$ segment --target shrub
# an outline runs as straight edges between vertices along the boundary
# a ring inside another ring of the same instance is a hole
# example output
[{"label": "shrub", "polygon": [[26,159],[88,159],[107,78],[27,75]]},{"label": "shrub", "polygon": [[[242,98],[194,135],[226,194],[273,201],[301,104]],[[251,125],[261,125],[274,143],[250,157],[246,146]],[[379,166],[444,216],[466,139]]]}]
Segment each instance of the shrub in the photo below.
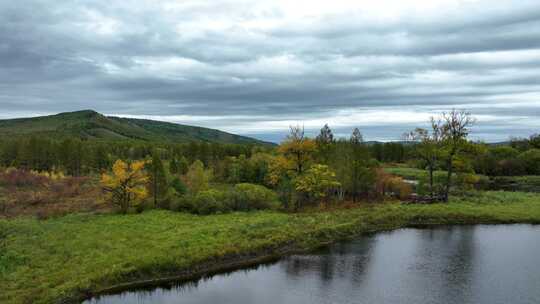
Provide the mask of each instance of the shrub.
[{"label": "shrub", "polygon": [[30,187],[34,188],[41,187],[45,186],[50,180],[47,176],[36,174],[26,170],[14,169],[8,169],[0,174],[0,185],[1,185],[7,188],[26,187]]},{"label": "shrub", "polygon": [[4,197],[0,196],[0,215],[7,213],[8,206],[8,202],[7,201]]},{"label": "shrub", "polygon": [[409,183],[405,182],[403,178],[398,176],[392,175],[383,171],[382,169],[376,169],[376,191],[378,195],[384,196],[389,194],[399,198],[400,199],[404,199],[409,198],[413,191],[413,186]]},{"label": "shrub", "polygon": [[280,204],[276,193],[266,187],[253,184],[243,183],[237,184],[234,188],[221,190],[215,189],[205,190],[195,194],[189,194],[177,197],[171,202],[170,209],[174,211],[187,212],[203,215],[218,213],[225,213],[233,211],[244,211],[268,209],[277,209]]},{"label": "shrub", "polygon": [[526,164],[523,160],[519,159],[503,159],[505,160],[498,161],[495,167],[493,170],[496,175],[511,176],[522,175],[526,173],[527,171]]},{"label": "shrub", "polygon": [[475,189],[475,185],[479,183],[481,178],[478,175],[469,173],[460,173],[456,175],[456,177],[454,185],[457,193],[461,193],[470,191]]},{"label": "shrub", "polygon": [[518,158],[524,163],[527,173],[531,175],[540,175],[540,149],[532,149],[527,151],[520,154]]},{"label": "shrub", "polygon": [[234,210],[243,211],[253,210],[272,209],[277,209],[279,206],[279,202],[277,194],[273,191],[265,187],[264,186],[246,183],[236,184],[233,190],[234,194],[233,196],[234,202]]},{"label": "shrub", "polygon": [[194,198],[194,206],[196,213],[202,215],[206,215],[216,213],[220,213],[228,211],[225,205],[221,199],[225,198],[224,197],[224,193],[220,191],[211,189],[211,190],[200,191]]},{"label": "shrub", "polygon": [[412,193],[412,186],[408,183],[407,183],[400,177],[395,177],[388,180],[387,189],[397,197],[400,199],[405,199],[409,198]]},{"label": "shrub", "polygon": [[195,213],[195,204],[194,195],[189,194],[179,197],[177,197],[171,201],[169,208],[173,211]]}]

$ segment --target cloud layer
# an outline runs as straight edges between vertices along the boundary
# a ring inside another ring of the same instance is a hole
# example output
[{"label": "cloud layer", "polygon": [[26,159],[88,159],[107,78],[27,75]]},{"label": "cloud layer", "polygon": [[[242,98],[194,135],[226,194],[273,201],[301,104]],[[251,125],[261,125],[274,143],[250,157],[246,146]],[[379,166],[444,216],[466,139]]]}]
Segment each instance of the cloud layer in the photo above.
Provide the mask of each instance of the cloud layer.
[{"label": "cloud layer", "polygon": [[56,1],[32,0],[23,2],[3,1],[0,8],[0,118],[50,113],[89,108],[109,114],[150,118],[211,127],[272,140],[280,140],[290,124],[302,124],[313,133],[327,121],[337,134],[347,135],[354,126],[360,127],[367,139],[396,140],[406,129],[424,124],[429,116],[453,107],[470,109],[479,119],[473,136],[490,141],[506,140],[510,135],[523,136],[540,131],[540,5],[537,0],[501,1],[474,0],[406,1],[392,0],[366,1],[215,1]]}]

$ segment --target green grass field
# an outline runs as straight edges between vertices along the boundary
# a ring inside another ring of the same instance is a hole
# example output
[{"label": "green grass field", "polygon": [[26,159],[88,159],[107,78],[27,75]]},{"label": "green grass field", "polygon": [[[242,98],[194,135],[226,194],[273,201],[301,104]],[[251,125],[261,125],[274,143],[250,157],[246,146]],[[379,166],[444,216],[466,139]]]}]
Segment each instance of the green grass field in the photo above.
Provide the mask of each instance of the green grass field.
[{"label": "green grass field", "polygon": [[474,195],[467,199],[454,199],[448,204],[420,205],[404,205],[397,203],[383,203],[333,211],[290,214],[275,212],[234,213],[224,215],[198,216],[159,210],[130,215],[73,215],[41,221],[29,219],[0,220],[0,303],[49,303],[67,299],[77,299],[83,294],[93,293],[116,284],[142,279],[154,278],[192,267],[203,262],[242,253],[270,252],[286,244],[294,244],[297,249],[309,249],[324,243],[353,236],[360,233],[423,224],[525,223],[540,224],[540,195],[527,193],[495,192],[487,192]]}]

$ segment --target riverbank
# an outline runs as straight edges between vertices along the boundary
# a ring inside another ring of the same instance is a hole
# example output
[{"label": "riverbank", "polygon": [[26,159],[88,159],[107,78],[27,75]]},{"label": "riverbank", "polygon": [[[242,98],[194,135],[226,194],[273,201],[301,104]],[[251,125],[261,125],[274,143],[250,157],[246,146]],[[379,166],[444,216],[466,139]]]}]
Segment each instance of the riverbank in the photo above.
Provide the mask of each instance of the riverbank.
[{"label": "riverbank", "polygon": [[485,192],[466,199],[454,199],[448,204],[420,205],[403,205],[396,203],[373,204],[355,208],[321,212],[309,212],[298,214],[271,212],[237,213],[223,215],[199,216],[163,211],[151,211],[136,215],[73,215],[42,221],[27,219],[0,220],[0,228],[6,235],[0,245],[2,249],[0,257],[0,303],[31,303],[78,302],[86,297],[113,290],[117,291],[128,287],[133,283],[141,285],[158,283],[172,278],[185,279],[217,271],[256,263],[295,251],[308,250],[323,244],[364,233],[410,226],[426,225],[520,223],[540,224],[540,195],[536,194],[501,192]]}]

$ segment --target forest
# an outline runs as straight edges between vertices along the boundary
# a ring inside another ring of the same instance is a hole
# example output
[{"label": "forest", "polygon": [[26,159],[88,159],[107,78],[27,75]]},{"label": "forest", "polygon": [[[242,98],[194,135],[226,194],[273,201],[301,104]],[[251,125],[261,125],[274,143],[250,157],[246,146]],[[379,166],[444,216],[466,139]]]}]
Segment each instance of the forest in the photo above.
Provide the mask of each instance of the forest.
[{"label": "forest", "polygon": [[349,138],[335,138],[330,127],[325,124],[315,138],[307,138],[301,126],[292,126],[285,140],[278,146],[251,144],[230,144],[201,142],[177,143],[67,139],[62,140],[33,136],[0,141],[0,192],[0,216],[32,215],[44,218],[80,211],[118,212],[125,213],[157,208],[199,214],[205,214],[268,209],[296,212],[305,208],[326,207],[362,202],[376,202],[391,198],[413,202],[448,201],[450,194],[463,195],[476,190],[513,190],[539,192],[540,186],[540,135],[533,135],[528,138],[514,138],[503,144],[489,144],[472,141],[468,138],[476,120],[469,112],[454,110],[431,119],[429,129],[418,128],[405,133],[398,142],[364,142],[361,130],[354,128]]}]

